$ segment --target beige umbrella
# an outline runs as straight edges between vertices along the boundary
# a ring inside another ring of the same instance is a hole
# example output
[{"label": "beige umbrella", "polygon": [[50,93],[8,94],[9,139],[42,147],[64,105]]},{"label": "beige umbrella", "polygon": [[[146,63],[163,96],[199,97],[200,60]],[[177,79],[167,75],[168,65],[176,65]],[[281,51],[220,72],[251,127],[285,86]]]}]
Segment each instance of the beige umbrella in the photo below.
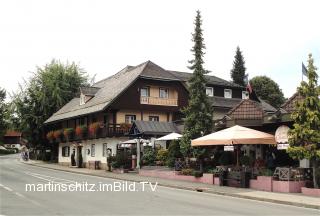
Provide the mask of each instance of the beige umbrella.
[{"label": "beige umbrella", "polygon": [[226,145],[249,144],[276,144],[275,138],[274,135],[273,135],[252,129],[237,125],[211,134],[192,140],[191,145],[194,146],[200,146],[221,145]]},{"label": "beige umbrella", "polygon": [[[202,146],[223,145],[227,145],[250,144],[276,144],[275,138],[273,135],[252,129],[237,125],[211,134],[192,140],[191,145],[194,146]],[[237,148],[237,166],[239,163],[239,148]]]}]

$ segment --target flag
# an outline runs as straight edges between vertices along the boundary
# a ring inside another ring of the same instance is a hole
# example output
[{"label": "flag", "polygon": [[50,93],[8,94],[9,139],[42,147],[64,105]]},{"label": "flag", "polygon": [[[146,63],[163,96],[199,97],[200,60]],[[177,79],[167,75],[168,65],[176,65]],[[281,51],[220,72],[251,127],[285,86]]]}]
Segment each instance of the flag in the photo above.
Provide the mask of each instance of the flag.
[{"label": "flag", "polygon": [[248,82],[247,85],[246,89],[248,90],[251,95],[252,92],[252,88],[250,84],[250,82]]},{"label": "flag", "polygon": [[304,64],[303,63],[302,61],[302,74],[306,76],[307,76],[307,70]]}]

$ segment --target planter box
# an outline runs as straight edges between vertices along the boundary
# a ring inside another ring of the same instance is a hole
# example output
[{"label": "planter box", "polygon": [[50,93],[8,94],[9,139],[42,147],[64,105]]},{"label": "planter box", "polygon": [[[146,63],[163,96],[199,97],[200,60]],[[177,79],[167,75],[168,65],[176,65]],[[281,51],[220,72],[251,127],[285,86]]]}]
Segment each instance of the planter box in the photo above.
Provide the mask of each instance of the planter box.
[{"label": "planter box", "polygon": [[272,185],[273,189],[273,192],[277,192],[294,193],[301,193],[301,188],[305,186],[305,181],[273,181]]},{"label": "planter box", "polygon": [[179,172],[173,171],[168,171],[150,170],[145,170],[141,169],[139,172],[139,175],[146,176],[162,178],[167,179],[178,180],[196,182],[209,184],[213,184],[214,182],[214,178],[213,174],[204,173],[202,177],[195,178],[194,176],[180,175]]},{"label": "planter box", "polygon": [[301,190],[304,195],[313,196],[320,197],[320,189],[314,188],[310,188],[302,187]]},{"label": "planter box", "polygon": [[220,178],[218,177],[214,177],[214,185],[216,185],[220,186]]},{"label": "planter box", "polygon": [[250,182],[250,188],[253,189],[258,190],[267,191],[271,192],[273,190],[272,177],[273,176],[257,176],[257,179],[251,179]]}]

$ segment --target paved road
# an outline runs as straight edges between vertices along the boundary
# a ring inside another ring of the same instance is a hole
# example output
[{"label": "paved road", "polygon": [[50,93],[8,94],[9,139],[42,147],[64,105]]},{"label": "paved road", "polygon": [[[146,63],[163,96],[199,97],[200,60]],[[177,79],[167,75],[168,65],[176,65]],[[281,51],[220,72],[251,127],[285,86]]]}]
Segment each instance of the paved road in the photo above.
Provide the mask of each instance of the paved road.
[{"label": "paved road", "polygon": [[[320,212],[316,210],[249,200],[196,192],[175,189],[157,186],[153,192],[153,188],[146,184],[143,192],[143,186],[137,183],[135,192],[119,192],[111,191],[111,186],[119,184],[123,185],[124,190],[126,182],[119,182],[115,183],[117,180],[58,171],[32,166],[20,163],[16,156],[0,156],[0,215],[256,215],[319,215]],[[63,190],[70,186],[71,190],[76,190],[72,186],[82,184],[76,191],[54,191],[41,192],[40,190],[47,185],[47,190],[53,189],[48,186],[49,182],[53,182],[57,189]],[[26,184],[34,184],[38,191],[26,191]],[[99,191],[78,191],[85,190],[85,182],[88,182],[87,190],[91,189],[91,184],[95,185],[94,189]],[[104,189],[106,191],[101,191],[103,188],[102,184],[105,184]]]}]

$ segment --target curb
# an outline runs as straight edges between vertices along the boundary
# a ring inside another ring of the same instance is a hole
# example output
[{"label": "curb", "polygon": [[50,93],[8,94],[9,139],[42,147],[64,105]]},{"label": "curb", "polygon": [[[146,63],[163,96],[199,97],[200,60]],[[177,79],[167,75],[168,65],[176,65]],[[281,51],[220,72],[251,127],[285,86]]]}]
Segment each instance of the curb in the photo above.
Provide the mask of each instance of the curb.
[{"label": "curb", "polygon": [[[320,210],[320,206],[316,205],[299,203],[298,202],[294,202],[279,200],[267,198],[264,198],[249,196],[239,194],[235,194],[217,191],[207,190],[208,189],[189,187],[176,185],[159,183],[157,184],[160,186],[179,189],[185,190],[201,192],[210,194],[214,194],[219,195],[246,199],[260,201],[268,202],[272,203],[289,205],[299,207],[309,208],[313,209]],[[135,182],[139,182],[141,181],[122,178],[106,176],[99,175],[94,173],[84,173],[71,170],[66,170],[57,168],[42,166],[38,164],[25,163],[25,162],[20,161],[21,163],[29,165],[48,169],[62,171],[72,173],[80,174],[105,178]],[[154,183],[156,182],[152,182],[150,183]]]}]

